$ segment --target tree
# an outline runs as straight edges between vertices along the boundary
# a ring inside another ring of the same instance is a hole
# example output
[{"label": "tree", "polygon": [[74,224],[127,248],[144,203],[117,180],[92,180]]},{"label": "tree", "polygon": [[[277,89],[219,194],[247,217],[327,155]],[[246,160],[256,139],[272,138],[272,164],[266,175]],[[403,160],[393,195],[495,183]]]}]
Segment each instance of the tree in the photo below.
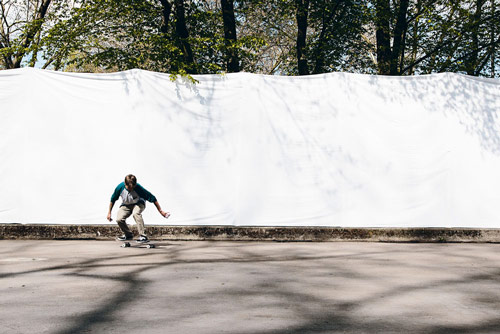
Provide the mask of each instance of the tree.
[{"label": "tree", "polygon": [[238,51],[236,47],[235,47],[237,39],[236,30],[236,22],[234,8],[234,4],[232,0],[221,0],[221,5],[223,21],[224,29],[224,35],[226,51],[226,67],[228,72],[239,72],[239,60]]},{"label": "tree", "polygon": [[266,43],[258,50],[256,63],[261,66],[255,70],[271,74],[276,73],[296,75],[312,73],[322,73],[343,70],[362,72],[368,67],[367,72],[373,71],[367,62],[371,59],[366,51],[367,46],[362,36],[366,29],[364,25],[369,20],[363,1],[345,0],[293,0],[282,1],[265,1],[265,6],[260,1],[247,1],[247,9],[245,13],[245,24],[241,27],[243,34],[251,30],[257,33]]},{"label": "tree", "polygon": [[311,3],[310,14],[309,16],[311,32],[308,37],[309,65],[312,69],[312,73],[316,74],[334,71],[355,71],[370,72],[368,47],[363,37],[367,32],[365,25],[368,23],[368,18],[367,11],[362,1],[346,0],[316,0]]},{"label": "tree", "polygon": [[447,71],[494,77],[499,75],[500,13],[499,0],[219,0],[204,1],[186,0],[0,0],[0,68],[13,68],[23,66],[39,66],[45,68],[90,71],[123,70],[135,68],[178,74],[236,72],[241,70],[258,73],[293,75],[313,74],[340,71],[394,75],[410,75]]},{"label": "tree", "polygon": [[198,73],[198,68],[194,59],[185,11],[184,1],[178,0],[171,2],[167,0],[153,1],[87,0],[84,5],[74,9],[69,18],[59,23],[52,32],[49,45],[53,45],[66,40],[71,46],[62,66],[69,66],[74,70],[89,68],[89,65],[110,69],[123,70],[137,68],[163,72],[180,73]]},{"label": "tree", "polygon": [[[464,72],[471,75],[478,75],[484,72],[489,59],[494,61],[500,40],[496,27],[500,26],[500,14],[495,5],[495,0],[463,0],[459,1],[443,0],[400,0],[392,2],[388,0],[376,0],[374,18],[377,34],[377,68],[379,74],[401,75],[419,73],[444,72],[442,71]],[[484,11],[489,1],[490,9],[489,15],[485,15]]]},{"label": "tree", "polygon": [[[499,27],[500,17],[500,13],[496,10],[495,1],[490,1],[490,14],[487,13],[487,0],[476,0],[469,9],[467,15],[470,18],[465,26],[466,30],[464,38],[467,42],[466,44],[470,47],[470,51],[463,50],[460,59],[463,60],[463,66],[461,69],[470,75],[479,75],[483,72],[486,75],[485,69],[490,59],[495,60],[495,53],[498,48],[500,40],[500,35],[496,33],[495,27]],[[491,66],[493,71],[495,66]]]},{"label": "tree", "polygon": [[247,0],[238,2],[237,20],[239,23],[237,30],[240,42],[245,41],[248,47],[243,47],[240,51],[250,50],[241,61],[241,67],[246,71],[257,73],[274,74],[296,74],[297,70],[296,61],[296,19],[294,10],[283,1],[275,0]]},{"label": "tree", "polygon": [[[409,23],[407,19],[409,4],[409,0],[401,0],[397,1],[397,6],[391,8],[390,0],[376,0],[375,6],[376,10],[376,20],[377,65],[379,74],[393,75],[397,75],[401,73],[401,64],[404,58],[405,48],[405,37]],[[391,21],[395,21],[394,25],[394,29],[391,29]],[[391,37],[392,39],[392,48],[391,45]]]},{"label": "tree", "polygon": [[[76,1],[63,1],[41,0],[37,1],[31,0],[26,1],[14,0],[2,0],[0,3],[0,68],[10,69],[21,67],[24,62],[33,67],[39,60],[39,53],[43,51],[46,39],[52,28],[57,22],[65,17],[72,7],[79,3]],[[59,50],[54,49],[55,53],[42,64],[44,68],[63,56]]]},{"label": "tree", "polygon": [[[490,51],[489,49],[490,57],[490,75],[493,79],[495,77],[496,67],[496,55],[498,48],[499,50],[498,45],[495,44],[495,40],[496,36],[500,30],[500,25],[496,25],[494,21],[495,20],[491,20],[489,30],[490,28]],[[490,11],[490,15],[493,16],[497,9],[496,1],[492,0],[491,3]]]},{"label": "tree", "polygon": [[237,40],[236,35],[237,27],[236,12],[232,1],[210,1],[204,2],[181,0],[86,0],[86,6],[75,9],[71,18],[60,24],[57,31],[52,34],[52,44],[71,35],[74,42],[73,52],[66,58],[66,66],[71,65],[72,69],[87,68],[89,64],[96,64],[105,68],[115,68],[119,70],[138,68],[177,74],[214,73],[225,71],[232,72],[239,71],[239,63],[245,64],[253,55],[253,51],[261,43],[249,35]]},{"label": "tree", "polygon": [[178,46],[181,52],[180,53],[183,58],[183,62],[188,73],[193,74],[197,72],[192,49],[190,43],[189,38],[189,34],[186,22],[184,4],[184,0],[174,0],[176,18],[175,16],[175,26],[176,36],[179,42]]},{"label": "tree", "polygon": [[309,71],[307,63],[307,59],[305,53],[307,32],[308,22],[309,4],[309,0],[295,0],[296,4],[297,33],[297,37],[296,48],[297,57],[298,71],[299,75],[305,75],[309,74]]}]

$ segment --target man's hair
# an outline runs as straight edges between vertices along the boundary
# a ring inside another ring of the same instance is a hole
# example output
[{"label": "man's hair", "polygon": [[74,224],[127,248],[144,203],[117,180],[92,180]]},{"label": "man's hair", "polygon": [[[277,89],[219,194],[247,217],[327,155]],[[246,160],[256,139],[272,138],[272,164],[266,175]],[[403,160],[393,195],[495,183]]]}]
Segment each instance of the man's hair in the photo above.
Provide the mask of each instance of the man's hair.
[{"label": "man's hair", "polygon": [[135,188],[136,184],[137,184],[137,180],[135,176],[131,174],[130,174],[125,177],[125,185],[130,187]]}]

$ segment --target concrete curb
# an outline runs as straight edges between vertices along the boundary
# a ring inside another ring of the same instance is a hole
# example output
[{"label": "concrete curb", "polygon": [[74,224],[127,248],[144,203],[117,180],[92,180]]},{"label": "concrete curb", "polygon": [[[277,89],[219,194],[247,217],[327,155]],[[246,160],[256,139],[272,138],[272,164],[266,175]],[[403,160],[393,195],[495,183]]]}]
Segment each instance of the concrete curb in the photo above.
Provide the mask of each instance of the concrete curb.
[{"label": "concrete curb", "polygon": [[[446,228],[350,228],[328,227],[253,227],[219,226],[177,226],[147,225],[148,233],[151,239],[170,240],[259,241],[276,241],[285,242],[302,241],[319,242],[342,241],[393,242],[466,242],[495,243],[500,242],[500,229]],[[119,228],[115,224],[97,225],[50,225],[28,224],[0,224],[0,239],[32,239],[36,240],[59,239],[79,239],[108,240],[113,239],[120,234]]]}]

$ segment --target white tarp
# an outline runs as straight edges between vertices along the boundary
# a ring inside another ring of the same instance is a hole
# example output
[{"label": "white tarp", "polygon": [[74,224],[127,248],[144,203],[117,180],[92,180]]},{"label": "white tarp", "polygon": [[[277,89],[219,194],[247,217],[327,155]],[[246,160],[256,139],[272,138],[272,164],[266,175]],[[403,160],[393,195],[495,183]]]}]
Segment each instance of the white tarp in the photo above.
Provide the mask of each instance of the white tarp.
[{"label": "white tarp", "polygon": [[284,77],[241,74],[195,76],[199,83],[194,85],[182,79],[172,82],[168,75],[137,70],[108,74],[77,74],[28,69],[0,71],[0,223],[104,224],[111,194],[127,173],[134,173],[141,184],[158,198],[162,208],[172,212],[170,220],[164,220],[150,203],[144,214],[146,224],[384,227],[500,227],[500,81],[451,74],[411,77],[387,77],[337,73],[302,77]]}]

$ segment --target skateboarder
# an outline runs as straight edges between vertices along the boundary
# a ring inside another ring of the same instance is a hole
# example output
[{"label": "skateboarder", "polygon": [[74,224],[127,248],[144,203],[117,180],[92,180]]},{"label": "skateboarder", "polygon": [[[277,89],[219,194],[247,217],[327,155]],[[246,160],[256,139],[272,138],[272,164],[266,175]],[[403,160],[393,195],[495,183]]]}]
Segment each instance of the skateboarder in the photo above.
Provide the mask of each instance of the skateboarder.
[{"label": "skateboarder", "polygon": [[138,184],[135,176],[131,174],[126,176],[124,181],[117,186],[112,196],[107,217],[108,221],[112,221],[111,214],[114,204],[120,196],[122,199],[122,203],[119,209],[116,220],[124,235],[116,238],[121,241],[131,240],[133,235],[125,221],[129,217],[133,215],[135,221],[136,221],[139,237],[136,241],[141,243],[148,242],[149,240],[146,234],[142,213],[145,208],[145,201],[148,201],[154,204],[161,215],[166,218],[170,217],[170,212],[164,212],[161,208],[155,196]]}]

